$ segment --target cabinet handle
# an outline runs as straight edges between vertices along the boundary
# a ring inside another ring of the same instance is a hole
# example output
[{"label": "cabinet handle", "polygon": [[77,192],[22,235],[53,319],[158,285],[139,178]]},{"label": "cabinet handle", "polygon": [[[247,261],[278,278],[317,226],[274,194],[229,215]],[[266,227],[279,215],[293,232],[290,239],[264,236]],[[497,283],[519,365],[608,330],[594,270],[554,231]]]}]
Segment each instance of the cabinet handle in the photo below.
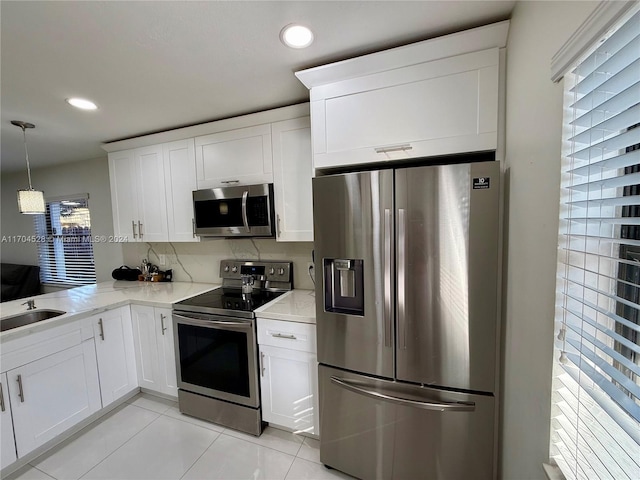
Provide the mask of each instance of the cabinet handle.
[{"label": "cabinet handle", "polygon": [[101,317],[98,322],[98,324],[100,328],[100,336],[103,341],[105,340],[103,324],[103,320]]},{"label": "cabinet handle", "polygon": [[264,377],[264,373],[265,369],[264,364],[264,356],[265,356],[263,352],[261,352],[261,358],[260,362],[261,370],[261,376]]},{"label": "cabinet handle", "polygon": [[5,405],[3,389],[2,383],[0,383],[0,409],[3,413],[5,410]]},{"label": "cabinet handle", "polygon": [[192,218],[192,232],[193,238],[196,238],[196,233],[195,228],[196,230],[195,223],[195,219]]},{"label": "cabinet handle", "polygon": [[281,237],[281,224],[280,215],[278,214],[276,214],[277,224],[277,234],[278,238]]},{"label": "cabinet handle", "polygon": [[136,227],[135,221],[132,220],[132,224],[133,238],[135,239],[137,238]]},{"label": "cabinet handle", "polygon": [[165,335],[165,332],[167,328],[165,327],[164,320],[166,317],[165,315],[161,314],[160,313],[161,327],[161,331],[162,335]]},{"label": "cabinet handle", "polygon": [[291,339],[295,340],[298,338],[294,335],[289,335],[278,333],[273,333],[272,336],[274,337],[287,339]]},{"label": "cabinet handle", "polygon": [[20,373],[17,377],[17,379],[19,390],[18,396],[20,397],[21,403],[24,403],[24,395],[22,381],[22,380]]},{"label": "cabinet handle", "polygon": [[141,240],[143,237],[143,228],[142,230],[143,225],[138,219],[138,226],[139,236]]},{"label": "cabinet handle", "polygon": [[231,184],[240,183],[240,181],[238,180],[229,180],[225,181],[221,181],[221,183],[226,184]]},{"label": "cabinet handle", "polygon": [[409,144],[404,144],[400,145],[396,145],[384,147],[376,147],[375,149],[376,153],[385,153],[411,150],[413,147]]}]

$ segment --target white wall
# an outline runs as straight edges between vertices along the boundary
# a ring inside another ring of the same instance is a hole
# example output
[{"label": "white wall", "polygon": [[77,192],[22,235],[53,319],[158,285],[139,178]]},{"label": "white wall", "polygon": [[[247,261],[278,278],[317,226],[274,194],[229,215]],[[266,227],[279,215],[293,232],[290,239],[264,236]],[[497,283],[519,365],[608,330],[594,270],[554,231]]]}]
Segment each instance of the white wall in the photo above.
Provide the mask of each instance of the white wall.
[{"label": "white wall", "polygon": [[[70,194],[89,193],[89,203],[92,227],[92,235],[113,235],[113,226],[107,157],[32,170],[32,183],[35,189],[44,190],[45,198],[56,197]],[[24,171],[13,173],[3,173],[1,177],[1,207],[0,232],[2,237],[19,235],[30,236],[34,235],[33,216],[19,214],[17,210],[16,190],[28,187],[26,167]],[[94,243],[94,257],[98,282],[111,279],[111,271],[122,263],[122,248],[120,244],[112,243]],[[38,265],[37,245],[33,243],[11,243],[4,240],[0,247],[0,257],[2,262],[23,264]]]},{"label": "white wall", "polygon": [[558,228],[562,105],[562,85],[550,82],[550,63],[552,57],[593,10],[598,2],[537,2],[521,1],[516,4],[512,17],[507,47],[506,150],[507,189],[506,222],[507,239],[506,250],[504,357],[501,467],[503,479],[546,479],[540,465],[548,460],[553,326]]},{"label": "white wall", "polygon": [[141,264],[142,259],[146,258],[153,264],[158,265],[158,255],[166,255],[166,265],[160,266],[160,270],[172,269],[174,281],[189,281],[211,283],[220,283],[219,270],[221,260],[230,258],[241,259],[284,260],[294,262],[294,288],[313,289],[314,286],[308,272],[308,265],[311,261],[311,252],[314,244],[310,242],[288,243],[280,243],[272,239],[215,239],[195,243],[135,243],[123,244],[124,258],[125,264],[132,268]]}]

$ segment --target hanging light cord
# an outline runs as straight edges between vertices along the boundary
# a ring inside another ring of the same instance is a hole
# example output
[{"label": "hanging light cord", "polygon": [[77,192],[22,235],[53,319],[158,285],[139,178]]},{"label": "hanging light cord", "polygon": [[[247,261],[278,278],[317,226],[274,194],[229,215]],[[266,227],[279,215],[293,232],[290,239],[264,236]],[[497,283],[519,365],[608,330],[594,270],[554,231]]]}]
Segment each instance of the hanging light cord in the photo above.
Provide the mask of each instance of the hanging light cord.
[{"label": "hanging light cord", "polygon": [[28,178],[29,186],[29,190],[33,190],[31,180],[30,167],[28,154],[26,136],[26,129],[24,125],[21,126],[23,132],[23,136],[25,152],[26,162],[27,166]]}]

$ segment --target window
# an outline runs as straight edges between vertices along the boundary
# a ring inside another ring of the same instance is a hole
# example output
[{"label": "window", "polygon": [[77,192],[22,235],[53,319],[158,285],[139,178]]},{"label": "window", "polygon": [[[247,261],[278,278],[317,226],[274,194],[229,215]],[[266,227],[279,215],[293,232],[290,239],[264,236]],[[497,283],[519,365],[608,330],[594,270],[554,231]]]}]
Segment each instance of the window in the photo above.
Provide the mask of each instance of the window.
[{"label": "window", "polygon": [[84,194],[47,202],[45,215],[35,215],[35,232],[39,241],[38,248],[41,283],[48,284],[70,286],[78,286],[96,283],[96,278],[91,231],[90,213],[88,203],[88,195]]},{"label": "window", "polygon": [[558,291],[552,407],[550,455],[566,478],[640,479],[640,119],[640,13],[637,6],[621,19],[618,24],[604,39],[582,56],[573,70],[564,76],[565,108],[563,147]]}]

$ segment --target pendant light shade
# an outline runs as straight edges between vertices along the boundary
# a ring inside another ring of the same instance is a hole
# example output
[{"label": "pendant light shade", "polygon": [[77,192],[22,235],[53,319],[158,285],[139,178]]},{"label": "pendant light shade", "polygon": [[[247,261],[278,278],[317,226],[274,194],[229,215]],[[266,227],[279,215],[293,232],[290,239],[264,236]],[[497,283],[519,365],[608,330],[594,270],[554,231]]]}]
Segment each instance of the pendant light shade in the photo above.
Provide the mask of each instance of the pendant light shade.
[{"label": "pendant light shade", "polygon": [[42,191],[21,189],[17,191],[18,209],[21,214],[45,214],[45,205],[43,193]]},{"label": "pendant light shade", "polygon": [[30,166],[29,161],[26,138],[26,128],[36,128],[33,124],[21,121],[11,121],[12,124],[20,127],[23,132],[24,145],[29,185],[29,189],[22,189],[17,192],[18,207],[19,213],[26,214],[44,214],[45,212],[44,192],[33,189],[31,182]]}]

